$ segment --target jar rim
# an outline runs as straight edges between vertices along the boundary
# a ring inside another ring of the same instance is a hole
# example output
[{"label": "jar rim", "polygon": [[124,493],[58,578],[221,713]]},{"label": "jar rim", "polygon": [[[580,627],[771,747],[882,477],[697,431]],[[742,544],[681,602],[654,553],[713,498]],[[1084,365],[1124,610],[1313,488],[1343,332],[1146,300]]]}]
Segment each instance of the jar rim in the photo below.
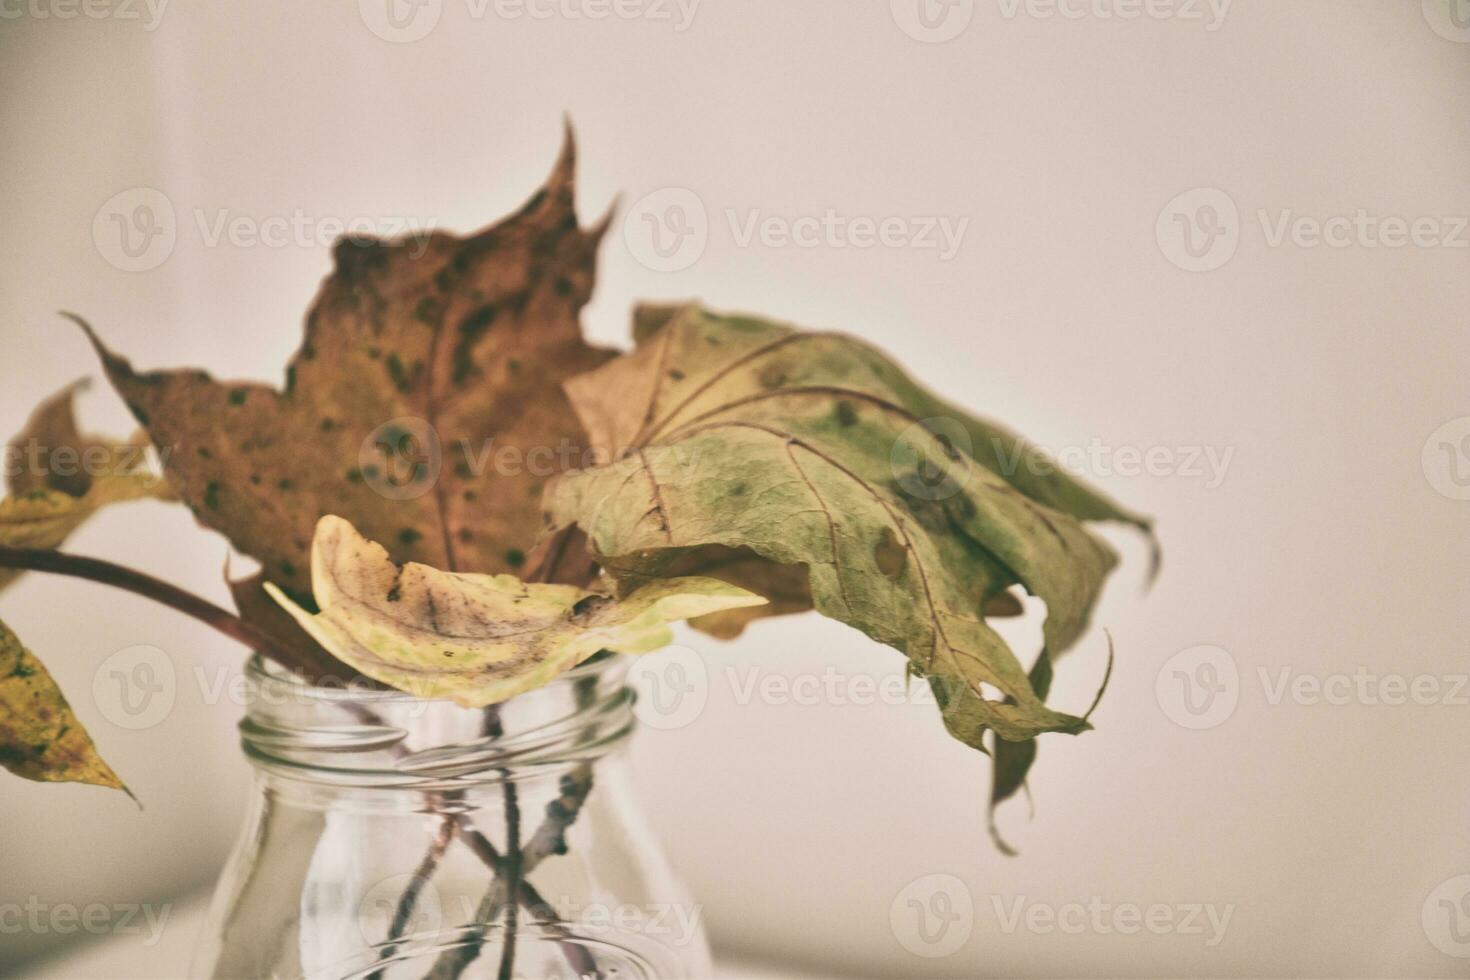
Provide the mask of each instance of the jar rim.
[{"label": "jar rim", "polygon": [[[324,684],[310,683],[288,668],[256,651],[248,658],[245,668],[246,681],[258,689],[269,689],[281,695],[308,701],[331,703],[368,702],[379,704],[399,704],[415,702],[454,704],[452,699],[445,697],[424,697],[394,688],[369,686],[355,679],[338,684]],[[545,684],[526,693],[601,676],[626,665],[626,658],[611,654],[605,656],[597,655],[558,675]]]}]

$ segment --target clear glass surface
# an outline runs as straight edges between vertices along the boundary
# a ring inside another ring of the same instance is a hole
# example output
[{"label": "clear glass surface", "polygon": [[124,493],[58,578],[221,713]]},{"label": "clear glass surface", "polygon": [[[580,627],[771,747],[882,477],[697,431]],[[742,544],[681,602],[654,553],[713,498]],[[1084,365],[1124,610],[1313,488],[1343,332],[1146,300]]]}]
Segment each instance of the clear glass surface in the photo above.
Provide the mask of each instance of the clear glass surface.
[{"label": "clear glass surface", "polygon": [[634,722],[621,657],[585,665],[492,711],[418,699],[396,692],[311,687],[256,657],[247,668],[248,703],[241,741],[255,769],[256,790],[240,839],[222,875],[192,967],[196,978],[354,978],[598,978],[708,977],[711,968],[701,913],[672,873],[635,802],[624,748]]}]

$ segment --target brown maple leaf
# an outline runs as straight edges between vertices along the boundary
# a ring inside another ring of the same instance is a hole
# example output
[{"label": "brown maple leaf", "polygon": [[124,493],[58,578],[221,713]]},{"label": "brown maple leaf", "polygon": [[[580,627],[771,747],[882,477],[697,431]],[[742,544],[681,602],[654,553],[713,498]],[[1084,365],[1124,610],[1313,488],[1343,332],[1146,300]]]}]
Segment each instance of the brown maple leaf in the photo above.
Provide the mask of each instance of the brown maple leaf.
[{"label": "brown maple leaf", "polygon": [[584,231],[574,208],[574,146],[569,128],[564,147],[547,183],[514,216],[465,238],[438,231],[417,239],[343,238],[334,248],[335,265],[307,315],[304,342],[287,369],[285,387],[217,381],[200,370],[139,372],[92,335],[111,381],[156,445],[168,448],[166,476],[203,525],[222,532],[238,550],[261,561],[263,577],[299,597],[309,596],[309,556],[313,528],[326,513],[345,517],[402,562],[415,561],[450,571],[515,572],[525,564],[539,528],[538,496],[546,478],[583,464],[585,439],[560,383],[603,362],[612,354],[585,343],[578,318],[593,289],[596,251],[608,220]]}]

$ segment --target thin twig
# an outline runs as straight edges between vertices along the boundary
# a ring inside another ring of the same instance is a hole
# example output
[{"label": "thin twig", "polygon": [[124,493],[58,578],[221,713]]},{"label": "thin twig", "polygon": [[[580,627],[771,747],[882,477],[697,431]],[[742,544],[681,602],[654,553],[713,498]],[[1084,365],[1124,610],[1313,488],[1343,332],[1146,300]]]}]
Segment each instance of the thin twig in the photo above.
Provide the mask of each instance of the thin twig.
[{"label": "thin twig", "polygon": [[507,892],[506,921],[503,934],[502,953],[497,980],[512,980],[515,954],[521,880],[522,876],[522,854],[520,842],[520,808],[514,784],[507,772],[505,784],[506,829],[507,833]]},{"label": "thin twig", "polygon": [[282,648],[270,636],[236,615],[194,594],[141,572],[108,561],[49,550],[0,547],[0,567],[53,573],[87,580],[129,591],[155,601],[190,616],[271,659],[307,679],[337,679],[321,672],[322,663],[307,663]]},{"label": "thin twig", "polygon": [[[395,955],[399,947],[399,941],[407,934],[419,896],[442,859],[457,830],[458,824],[451,820],[443,821],[425,856],[420,863],[398,904],[389,931],[389,941],[380,956],[380,961],[385,962]],[[385,967],[381,965],[368,976],[367,980],[383,980]]]},{"label": "thin twig", "polygon": [[[493,846],[479,832],[462,834],[468,846],[487,849],[490,857],[500,869],[493,878],[476,911],[476,931],[470,940],[441,954],[425,980],[458,980],[464,971],[480,954],[488,929],[502,914],[521,905],[537,916],[559,926],[559,918],[526,878],[546,857],[567,853],[566,831],[576,819],[593,785],[593,770],[590,762],[582,761],[561,779],[559,796],[546,805],[547,818],[533,836],[522,854],[516,874],[512,876],[509,862],[495,853]],[[562,942],[570,962],[572,955],[568,947],[577,950],[579,962],[572,963],[579,977],[601,978],[595,959],[581,944]],[[582,678],[575,683],[574,694],[578,711],[587,711],[595,698],[596,678]],[[502,971],[506,967],[503,952]],[[515,882],[515,892],[508,882]]]}]

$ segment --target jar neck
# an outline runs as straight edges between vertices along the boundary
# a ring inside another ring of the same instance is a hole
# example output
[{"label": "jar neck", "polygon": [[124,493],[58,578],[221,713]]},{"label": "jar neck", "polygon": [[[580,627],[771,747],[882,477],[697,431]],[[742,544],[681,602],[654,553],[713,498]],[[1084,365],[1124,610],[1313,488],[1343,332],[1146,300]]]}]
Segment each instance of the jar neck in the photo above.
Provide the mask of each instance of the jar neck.
[{"label": "jar neck", "polygon": [[594,760],[618,747],[633,729],[633,695],[626,685],[627,658],[611,656],[588,662],[546,685],[490,708],[467,708],[445,700],[420,699],[394,690],[315,687],[257,655],[247,664],[247,709],[240,727],[243,748],[252,765],[274,778],[329,787],[451,793],[489,784],[557,776],[571,766]]}]

